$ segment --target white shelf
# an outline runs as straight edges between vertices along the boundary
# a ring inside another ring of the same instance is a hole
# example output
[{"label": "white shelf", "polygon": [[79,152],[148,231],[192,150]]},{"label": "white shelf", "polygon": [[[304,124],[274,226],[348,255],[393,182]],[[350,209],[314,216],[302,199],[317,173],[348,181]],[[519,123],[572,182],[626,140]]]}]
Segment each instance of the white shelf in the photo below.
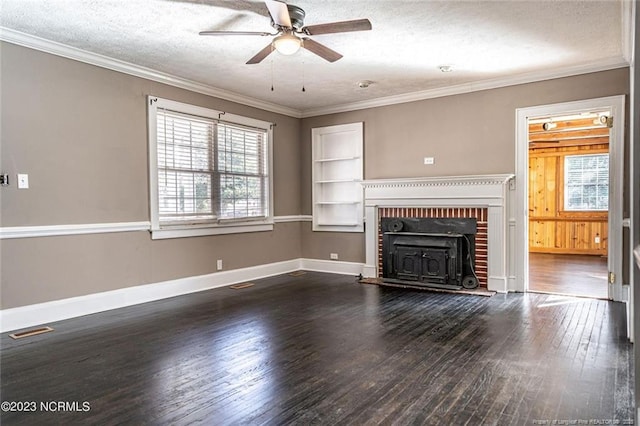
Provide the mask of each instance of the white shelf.
[{"label": "white shelf", "polygon": [[360,225],[360,223],[356,222],[345,222],[334,221],[330,222],[316,222],[316,225],[323,226],[341,226],[354,227]]},{"label": "white shelf", "polygon": [[361,184],[363,177],[363,139],[362,123],[352,123],[352,124],[333,126],[312,129],[313,201],[313,231],[362,232],[364,228],[362,219],[364,215],[363,190]]},{"label": "white shelf", "polygon": [[344,161],[356,160],[360,158],[359,156],[352,156],[348,157],[344,157],[328,158],[318,159],[314,160],[314,162],[319,163],[331,162]]}]

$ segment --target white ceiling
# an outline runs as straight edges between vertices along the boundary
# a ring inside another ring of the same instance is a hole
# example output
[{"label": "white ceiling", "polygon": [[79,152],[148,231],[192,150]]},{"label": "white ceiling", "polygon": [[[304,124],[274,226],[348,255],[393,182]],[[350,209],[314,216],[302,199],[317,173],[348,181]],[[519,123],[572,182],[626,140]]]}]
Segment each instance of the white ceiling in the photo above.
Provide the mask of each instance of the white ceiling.
[{"label": "white ceiling", "polygon": [[[560,74],[564,71],[616,68],[625,64],[625,15],[628,4],[623,0],[469,1],[406,1],[290,0],[306,11],[305,25],[363,18],[371,20],[373,31],[313,36],[315,40],[343,54],[342,60],[331,64],[303,49],[291,57],[275,52],[258,65],[245,65],[246,61],[269,43],[269,38],[257,36],[204,37],[197,34],[201,30],[273,31],[264,1],[253,0],[1,0],[1,25],[5,28],[126,62],[265,102],[284,106],[300,112],[320,111],[365,101],[439,89],[506,78]],[[452,65],[455,72],[441,73],[439,65]],[[367,89],[358,88],[358,81],[373,81]]]}]

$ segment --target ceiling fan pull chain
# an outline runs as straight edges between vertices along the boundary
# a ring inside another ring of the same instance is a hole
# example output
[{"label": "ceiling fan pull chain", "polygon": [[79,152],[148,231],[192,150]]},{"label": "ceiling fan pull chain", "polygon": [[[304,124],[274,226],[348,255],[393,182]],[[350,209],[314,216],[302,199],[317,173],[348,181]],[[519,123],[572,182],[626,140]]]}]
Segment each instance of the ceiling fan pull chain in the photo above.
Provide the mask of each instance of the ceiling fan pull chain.
[{"label": "ceiling fan pull chain", "polygon": [[302,64],[302,92],[306,92],[305,85],[305,64],[303,59]]},{"label": "ceiling fan pull chain", "polygon": [[270,63],[271,67],[271,89],[272,93],[274,91],[273,80],[273,60],[272,58]]}]

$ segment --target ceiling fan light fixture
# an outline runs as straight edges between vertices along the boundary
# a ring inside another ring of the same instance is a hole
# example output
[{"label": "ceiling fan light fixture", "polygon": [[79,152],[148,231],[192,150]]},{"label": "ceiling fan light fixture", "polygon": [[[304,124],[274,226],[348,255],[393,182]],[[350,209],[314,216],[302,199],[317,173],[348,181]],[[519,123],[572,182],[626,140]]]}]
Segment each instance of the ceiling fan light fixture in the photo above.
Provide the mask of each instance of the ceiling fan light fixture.
[{"label": "ceiling fan light fixture", "polygon": [[[326,23],[308,26],[304,26],[305,11],[299,7],[287,4],[284,0],[264,0],[270,18],[271,26],[276,30],[275,34],[262,31],[234,31],[218,30],[202,31],[198,34],[207,36],[248,35],[274,37],[266,46],[246,62],[247,65],[258,64],[270,55],[275,50],[284,55],[294,55],[299,49],[303,48],[327,61],[332,63],[342,58],[341,54],[318,42],[308,37],[317,35],[342,33],[358,31],[368,31],[372,29],[371,22],[367,19],[359,19]],[[254,0],[248,3],[258,3]]]},{"label": "ceiling fan light fixture", "polygon": [[284,55],[292,55],[296,53],[300,48],[302,43],[301,39],[291,34],[284,34],[277,37],[273,40],[273,47],[280,53]]}]

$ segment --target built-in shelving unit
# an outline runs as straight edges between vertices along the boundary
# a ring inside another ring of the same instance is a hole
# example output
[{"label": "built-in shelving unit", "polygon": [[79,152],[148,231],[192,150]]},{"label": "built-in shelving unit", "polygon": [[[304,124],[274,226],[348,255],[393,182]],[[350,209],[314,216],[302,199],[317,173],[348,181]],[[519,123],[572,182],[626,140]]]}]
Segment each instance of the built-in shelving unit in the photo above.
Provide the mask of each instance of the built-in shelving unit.
[{"label": "built-in shelving unit", "polygon": [[313,193],[313,231],[319,231],[363,232],[363,190],[361,184],[363,177],[363,123],[352,123],[348,124],[318,128],[312,129]]}]

